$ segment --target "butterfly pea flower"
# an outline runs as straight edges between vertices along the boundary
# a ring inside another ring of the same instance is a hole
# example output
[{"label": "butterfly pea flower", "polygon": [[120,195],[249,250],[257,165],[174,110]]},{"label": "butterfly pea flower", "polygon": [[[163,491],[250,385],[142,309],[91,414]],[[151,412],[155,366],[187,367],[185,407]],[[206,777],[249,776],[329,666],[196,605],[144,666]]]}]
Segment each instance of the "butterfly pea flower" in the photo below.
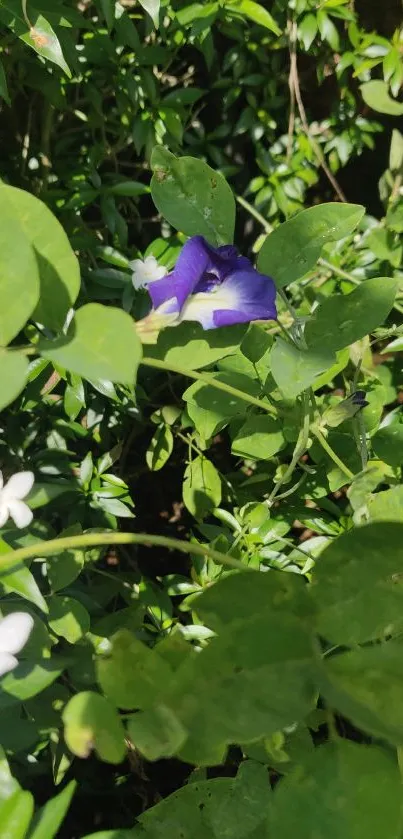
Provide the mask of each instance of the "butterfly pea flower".
[{"label": "butterfly pea flower", "polygon": [[28,640],[33,627],[34,622],[32,616],[25,612],[13,612],[0,620],[0,677],[14,669],[18,664],[18,660],[16,656],[23,648],[26,644]]},{"label": "butterfly pea flower", "polygon": [[0,528],[4,526],[11,516],[17,528],[25,528],[31,523],[33,516],[32,512],[27,504],[22,500],[28,495],[32,488],[34,481],[34,474],[30,471],[19,472],[12,475],[5,486],[2,473],[0,470]]},{"label": "butterfly pea flower", "polygon": [[162,278],[152,282],[147,286],[152,302],[152,308],[149,314],[135,325],[144,343],[151,343],[155,341],[159,331],[166,326],[173,326],[185,321],[198,321],[205,330],[258,320],[276,319],[277,315],[275,303],[276,290],[273,280],[255,269],[249,259],[239,254],[233,245],[211,247],[202,236],[194,236],[186,242],[179,256],[174,270]]}]

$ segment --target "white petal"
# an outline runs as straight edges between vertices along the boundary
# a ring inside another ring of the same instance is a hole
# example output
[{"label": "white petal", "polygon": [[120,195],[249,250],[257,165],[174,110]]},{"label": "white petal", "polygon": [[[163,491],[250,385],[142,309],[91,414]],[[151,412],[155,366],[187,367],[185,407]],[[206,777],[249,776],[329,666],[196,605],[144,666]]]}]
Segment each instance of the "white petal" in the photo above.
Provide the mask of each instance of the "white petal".
[{"label": "white petal", "polygon": [[144,264],[143,260],[137,258],[129,262],[129,267],[134,271],[136,271],[142,268]]},{"label": "white petal", "polygon": [[32,488],[34,483],[34,474],[30,471],[24,471],[13,474],[9,480],[3,490],[3,494],[7,499],[11,498],[16,499],[22,499],[27,495],[28,495]]},{"label": "white petal", "polygon": [[2,654],[15,654],[21,651],[27,642],[33,627],[34,623],[32,616],[26,612],[13,612],[0,621],[0,659]]},{"label": "white petal", "polygon": [[1,497],[2,493],[1,489],[0,492],[0,528],[2,528],[6,523],[9,517],[9,513],[7,504],[4,503]]},{"label": "white petal", "polygon": [[33,518],[33,514],[29,507],[22,500],[14,499],[8,501],[8,507],[9,513],[17,528],[22,529],[28,526],[31,522]]},{"label": "white petal", "polygon": [[0,677],[4,675],[17,667],[18,661],[14,656],[7,653],[0,653]]},{"label": "white petal", "polygon": [[213,318],[215,311],[222,310],[231,310],[242,309],[242,302],[238,298],[233,289],[223,285],[217,286],[216,290],[208,292],[199,292],[189,297],[182,309],[180,316],[180,321],[197,321],[202,324],[204,329],[209,329],[214,327],[214,322]]}]

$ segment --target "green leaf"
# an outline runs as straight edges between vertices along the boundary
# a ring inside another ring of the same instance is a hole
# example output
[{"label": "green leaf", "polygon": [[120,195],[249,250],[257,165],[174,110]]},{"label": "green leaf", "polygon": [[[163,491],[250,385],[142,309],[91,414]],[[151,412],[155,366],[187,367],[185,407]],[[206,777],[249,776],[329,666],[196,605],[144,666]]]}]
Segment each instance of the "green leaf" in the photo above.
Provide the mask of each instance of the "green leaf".
[{"label": "green leaf", "polygon": [[[223,761],[228,745],[235,742],[247,743],[269,735],[302,719],[313,706],[315,694],[314,679],[315,663],[311,636],[300,620],[287,613],[285,604],[282,611],[270,608],[269,602],[264,613],[254,614],[253,603],[249,603],[249,614],[246,619],[233,621],[197,655],[188,657],[177,671],[174,688],[164,702],[172,708],[189,735],[179,754],[180,759],[199,765],[214,765]],[[267,639],[275,639],[274,645]]]},{"label": "green leaf", "polygon": [[67,236],[59,222],[44,203],[29,193],[17,188],[2,184],[0,188],[0,207],[5,202],[11,207],[36,255],[39,270],[40,300],[34,311],[34,318],[51,329],[60,330],[64,324],[67,313],[76,300],[80,287],[80,273],[78,261],[69,243]]},{"label": "green leaf", "polygon": [[100,0],[101,7],[103,15],[105,19],[109,32],[113,29],[115,20],[115,4],[116,6],[115,0]]},{"label": "green leaf", "polygon": [[282,34],[280,29],[270,13],[261,5],[253,0],[229,0],[223,5],[229,11],[233,11],[242,16],[248,18],[254,22],[264,27],[275,34],[279,36]]},{"label": "green leaf", "polygon": [[89,691],[84,691],[72,697],[63,710],[62,717],[65,728],[65,739],[68,747],[77,757],[86,758],[94,748],[101,760],[114,764],[120,764],[124,758],[126,750],[124,729],[121,721],[114,707],[102,695]]},{"label": "green leaf", "polygon": [[378,430],[371,440],[371,444],[376,455],[384,462],[394,467],[399,467],[403,462],[403,424],[395,422]]},{"label": "green leaf", "polygon": [[403,744],[403,708],[401,700],[401,688],[403,680],[403,648],[401,642],[394,639],[381,644],[360,648],[356,650],[328,657],[323,665],[323,677],[321,683],[321,693],[329,706],[334,708],[361,729],[375,737],[384,739],[395,746]]},{"label": "green leaf", "polygon": [[397,129],[393,129],[389,157],[389,167],[394,175],[399,174],[403,167],[403,136]]},{"label": "green leaf", "polygon": [[325,342],[322,348],[302,350],[281,338],[277,338],[270,356],[271,362],[271,372],[276,383],[286,398],[292,399],[315,382],[315,377],[335,364],[335,356]]},{"label": "green leaf", "polygon": [[205,457],[200,456],[192,460],[187,467],[184,474],[183,495],[183,499],[186,507],[193,516],[198,519],[202,519],[221,503],[221,482],[219,474],[213,464]]},{"label": "green leaf", "polygon": [[33,796],[30,792],[19,789],[12,796],[1,802],[0,807],[0,834],[3,839],[25,839],[34,809],[34,800]]},{"label": "green leaf", "polygon": [[241,620],[247,620],[251,613],[251,605],[253,602],[253,615],[264,615],[269,610],[274,612],[285,610],[305,621],[312,615],[313,605],[308,595],[306,585],[300,575],[288,574],[273,570],[266,574],[249,570],[244,572],[232,573],[204,589],[194,602],[194,607],[198,617],[215,632],[220,633],[226,627],[230,628],[231,623]]},{"label": "green leaf", "polygon": [[63,481],[61,479],[59,483],[41,482],[35,482],[33,487],[27,498],[27,502],[32,509],[37,509],[48,504],[66,494],[74,492],[77,492],[77,485],[71,481]]},{"label": "green leaf", "polygon": [[267,768],[249,759],[241,764],[236,778],[217,778],[207,781],[189,783],[167,798],[141,815],[139,820],[142,829],[135,837],[143,836],[147,839],[203,839],[267,839],[265,824],[270,798],[271,799]]},{"label": "green leaf", "polygon": [[232,243],[233,240],[235,219],[235,200],[231,189],[224,177],[201,160],[191,157],[182,157],[178,158],[162,147],[154,147],[151,159],[153,174],[151,185],[152,198],[157,208],[171,225],[189,236],[203,235],[212,246]]},{"label": "green leaf", "polygon": [[90,618],[88,612],[80,602],[68,596],[59,596],[53,595],[49,600],[49,626],[55,634],[64,638],[70,643],[74,644],[78,641],[89,631],[90,625]]},{"label": "green leaf", "polygon": [[11,101],[8,90],[7,81],[4,69],[2,62],[0,62],[0,95],[6,102],[11,107]]},{"label": "green leaf", "polygon": [[171,667],[158,655],[158,648],[151,649],[141,642],[128,630],[122,629],[112,639],[112,648],[108,654],[97,659],[97,674],[99,683],[104,693],[119,707],[127,709],[139,708],[144,709],[153,705],[162,689],[170,682],[172,675]]},{"label": "green leaf", "polygon": [[160,0],[139,0],[140,4],[147,13],[149,14],[153,21],[155,27],[158,28],[159,22]]},{"label": "green leaf", "polygon": [[78,310],[70,326],[66,337],[54,342],[43,342],[40,348],[41,354],[56,364],[64,367],[88,379],[105,380],[133,385],[135,381],[138,366],[141,356],[141,345],[131,317],[125,312],[117,308],[107,307],[97,303],[89,303]]},{"label": "green leaf", "polygon": [[188,735],[173,711],[162,704],[158,704],[153,708],[133,715],[128,724],[128,734],[132,743],[147,760],[152,761],[166,757],[172,757],[179,751]]},{"label": "green leaf", "polygon": [[153,471],[159,471],[167,462],[173,450],[174,441],[172,432],[168,425],[162,424],[157,427],[146,453],[146,461],[149,468]]},{"label": "green leaf", "polygon": [[[230,420],[239,414],[245,414],[248,405],[244,400],[232,395],[228,394],[202,382],[195,382],[183,393],[183,398],[187,405],[187,412],[193,421],[198,432],[204,439],[208,439],[225,426]],[[257,396],[259,392],[259,384],[247,377],[239,374],[225,372],[213,375],[215,379],[245,392]]]},{"label": "green leaf", "polygon": [[252,416],[247,419],[232,439],[232,453],[237,456],[263,460],[269,459],[283,447],[285,442],[280,422],[268,416]]},{"label": "green leaf", "polygon": [[210,365],[224,357],[232,355],[239,349],[239,345],[248,328],[244,324],[205,331],[198,323],[190,322],[181,324],[174,328],[167,328],[160,333],[156,344],[147,346],[147,356],[167,361],[167,363],[183,365],[186,357],[186,366],[190,370],[196,370]]},{"label": "green leaf", "polygon": [[26,357],[23,353],[13,350],[13,352],[0,349],[0,379],[1,383],[0,400],[0,410],[2,410],[8,405],[15,400],[23,388],[26,382],[28,371],[28,361]]},{"label": "green leaf", "polygon": [[55,657],[52,659],[42,659],[39,663],[34,663],[29,661],[21,662],[15,670],[9,673],[2,679],[0,691],[0,709],[2,710],[17,703],[31,698],[44,690],[56,680],[61,673],[65,666],[67,660]]},{"label": "green leaf", "polygon": [[[43,612],[47,613],[48,609],[47,605],[32,574],[26,566],[21,561],[18,565],[14,565],[9,571],[4,566],[0,573],[0,585],[4,588],[6,592],[16,592],[22,597],[38,606]],[[12,563],[13,550],[4,540],[0,540],[0,554],[3,558],[6,554]]]},{"label": "green leaf", "polygon": [[0,185],[2,199],[0,205],[0,345],[5,346],[18,334],[32,313],[39,299],[40,289],[38,267],[34,252],[24,230],[23,225],[10,199],[10,188]]},{"label": "green leaf", "polygon": [[[311,592],[317,606],[317,624],[319,633],[334,644],[349,645],[357,644],[389,634],[395,634],[403,628],[403,591],[399,581],[403,571],[403,525],[391,523],[372,523],[346,532],[330,543],[321,554],[312,576]],[[400,521],[403,498],[401,494]]]},{"label": "green leaf", "polygon": [[73,780],[68,783],[60,793],[48,801],[38,812],[35,816],[29,835],[29,839],[54,839],[63,821],[71,802],[71,800],[77,786],[77,782]]},{"label": "green leaf", "polygon": [[369,499],[368,506],[369,516],[372,521],[398,522],[402,522],[403,516],[403,485],[400,484],[382,492],[377,493]]},{"label": "green leaf", "polygon": [[352,204],[325,203],[302,211],[275,229],[265,240],[258,256],[258,270],[273,277],[277,288],[281,288],[301,278],[314,267],[325,243],[336,241],[350,234],[360,221],[364,214],[364,207]]},{"label": "green leaf", "polygon": [[70,79],[71,77],[71,72],[64,58],[59,40],[51,25],[42,15],[38,15],[32,27],[26,34],[20,35],[21,39],[33,49],[38,54],[61,68]]},{"label": "green leaf", "polygon": [[314,40],[318,30],[317,19],[315,15],[311,13],[307,13],[302,19],[298,26],[298,35],[303,44],[306,51],[308,51],[310,47]]},{"label": "green leaf", "polygon": [[306,325],[305,338],[309,348],[318,351],[319,347],[324,346],[330,352],[339,350],[357,341],[374,330],[378,326],[383,323],[393,306],[397,288],[397,279],[385,278],[373,278],[364,282],[348,295],[333,295],[322,302],[315,310],[313,317]]},{"label": "green leaf", "polygon": [[372,80],[361,85],[360,86],[361,93],[365,103],[371,108],[376,111],[385,114],[398,116],[403,114],[403,103],[397,101],[391,98],[388,91],[388,85],[383,80]]},{"label": "green leaf", "polygon": [[401,823],[401,793],[397,763],[391,754],[376,746],[359,745],[346,739],[339,739],[335,742],[322,745],[305,759],[303,769],[299,767],[289,776],[276,785],[269,815],[269,834],[287,839],[339,839],[346,834],[347,825],[349,839],[395,839],[400,835]]}]

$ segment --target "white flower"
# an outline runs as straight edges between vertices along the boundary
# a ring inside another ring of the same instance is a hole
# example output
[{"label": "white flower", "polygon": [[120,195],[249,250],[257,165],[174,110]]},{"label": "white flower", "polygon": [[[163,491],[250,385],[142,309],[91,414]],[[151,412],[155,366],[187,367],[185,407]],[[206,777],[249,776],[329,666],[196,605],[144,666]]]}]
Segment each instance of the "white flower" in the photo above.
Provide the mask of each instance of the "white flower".
[{"label": "white flower", "polygon": [[2,676],[15,668],[19,664],[15,654],[20,652],[27,642],[33,627],[34,623],[32,616],[25,612],[14,612],[0,620],[0,676]]},{"label": "white flower", "polygon": [[2,472],[0,470],[0,528],[4,526],[10,516],[18,528],[25,528],[31,523],[33,516],[32,512],[28,506],[21,500],[31,492],[34,481],[34,474],[29,471],[18,472],[11,477],[8,482],[4,485]]},{"label": "white flower", "polygon": [[133,285],[136,290],[146,288],[148,284],[160,279],[166,275],[167,270],[164,266],[160,265],[154,256],[147,256],[145,260],[136,259],[129,263],[132,270],[132,279]]}]

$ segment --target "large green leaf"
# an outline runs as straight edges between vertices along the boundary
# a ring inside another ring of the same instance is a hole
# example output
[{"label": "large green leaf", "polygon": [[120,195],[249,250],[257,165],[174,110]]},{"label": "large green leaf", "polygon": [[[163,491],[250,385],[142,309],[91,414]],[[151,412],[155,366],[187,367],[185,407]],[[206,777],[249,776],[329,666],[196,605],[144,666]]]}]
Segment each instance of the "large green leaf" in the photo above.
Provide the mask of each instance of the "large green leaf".
[{"label": "large green leaf", "polygon": [[232,450],[233,454],[246,458],[265,460],[270,458],[280,450],[284,446],[285,442],[282,431],[282,427],[278,420],[266,415],[261,415],[257,416],[250,416],[240,428],[237,428],[236,434],[232,438]]},{"label": "large green leaf", "polygon": [[222,358],[234,354],[238,349],[248,327],[244,324],[206,331],[198,324],[194,322],[185,322],[174,328],[168,328],[160,332],[156,345],[147,345],[147,356],[163,360],[169,363],[184,366],[191,370],[196,370],[210,365]]},{"label": "large green leaf", "polygon": [[264,7],[264,6],[252,0],[226,0],[224,7],[228,9],[228,11],[233,11],[242,16],[264,27],[280,37],[281,31],[272,16]]},{"label": "large green leaf", "polygon": [[183,489],[183,499],[186,507],[193,516],[198,519],[202,519],[211,512],[214,508],[219,506],[221,499],[221,482],[220,477],[215,467],[210,460],[202,456],[198,456],[190,462],[185,471]]},{"label": "large green leaf", "polygon": [[369,107],[378,112],[394,116],[399,116],[403,114],[403,103],[396,101],[389,95],[388,86],[386,82],[382,80],[372,80],[361,85],[360,88],[362,96],[365,102]]},{"label": "large green leaf", "polygon": [[[46,614],[48,607],[31,572],[23,563],[19,563],[17,567],[15,566],[8,570],[7,567],[0,569],[0,586],[3,586],[6,592],[16,592],[22,597],[33,603]],[[0,540],[0,555],[2,559],[7,556],[12,563],[13,550],[4,540]]]},{"label": "large green leaf", "polygon": [[19,789],[10,797],[0,803],[0,834],[3,839],[24,839],[26,835],[32,816],[34,808],[34,800],[33,796],[30,792]]},{"label": "large green leaf", "polygon": [[367,280],[347,295],[333,295],[322,302],[315,310],[313,317],[306,325],[305,336],[309,348],[317,351],[322,347],[331,352],[339,350],[355,342],[371,332],[384,322],[393,306],[398,284],[396,279],[383,277]]},{"label": "large green leaf", "polygon": [[390,754],[378,747],[361,745],[340,738],[336,743],[329,743],[316,749],[304,762],[303,768],[298,767],[292,774],[276,785],[269,815],[269,835],[283,839],[340,839],[347,836],[351,839],[397,839],[402,828],[401,784],[397,763]]},{"label": "large green leaf", "polygon": [[89,303],[78,310],[69,328],[67,336],[51,343],[43,342],[40,348],[41,354],[55,363],[88,379],[105,380],[133,385],[135,381],[137,370],[141,357],[141,344],[134,327],[132,318],[125,312],[119,309],[95,303]]},{"label": "large green leaf", "polygon": [[65,60],[58,37],[47,19],[40,14],[33,20],[33,26],[24,34],[20,36],[22,40],[35,50],[39,55],[58,66],[65,72],[68,77],[71,77],[71,72]]},{"label": "large green leaf", "polygon": [[7,351],[0,348],[0,379],[1,383],[0,400],[0,411],[14,401],[24,387],[27,378],[28,368],[28,361],[26,357],[23,353],[16,351]]},{"label": "large green leaf", "polygon": [[233,241],[235,218],[235,201],[232,191],[224,177],[201,160],[191,157],[182,157],[178,158],[162,147],[155,147],[151,159],[151,165],[154,172],[151,183],[152,197],[157,208],[171,225],[189,236],[202,235],[213,245],[228,244]]},{"label": "large green leaf", "polygon": [[[202,382],[195,382],[183,393],[183,398],[187,405],[187,412],[194,423],[197,431],[204,439],[208,439],[225,426],[230,420],[239,414],[245,414],[248,407],[246,401]],[[258,383],[248,377],[224,372],[213,376],[219,381],[230,385],[244,392],[257,396],[260,389]]]},{"label": "large green leaf", "polygon": [[147,839],[203,839],[258,839],[267,839],[265,824],[271,797],[267,770],[261,765],[251,760],[242,763],[235,778],[218,778],[211,780],[188,784],[140,816],[139,821],[141,827],[135,837],[143,836]]},{"label": "large green leaf", "polygon": [[50,799],[39,811],[35,816],[29,835],[29,839],[54,839],[63,821],[68,809],[77,784],[76,781],[70,781],[58,795]]},{"label": "large green leaf", "polygon": [[394,746],[403,746],[403,711],[402,696],[403,674],[403,646],[401,641],[392,640],[383,643],[328,657],[323,665],[323,678],[321,684],[321,692],[328,706],[332,707],[364,731],[378,738],[386,739]]},{"label": "large green leaf", "polygon": [[403,423],[399,422],[394,422],[379,429],[371,440],[372,447],[376,455],[384,462],[394,467],[399,467],[403,462]]},{"label": "large green leaf", "polygon": [[304,210],[275,229],[265,240],[258,257],[258,270],[274,278],[277,288],[281,288],[301,278],[314,267],[325,244],[343,238],[352,232],[364,215],[364,209],[361,205],[328,203]]},{"label": "large green leaf", "polygon": [[105,694],[119,707],[128,709],[141,708],[145,709],[153,704],[157,699],[159,693],[170,681],[172,674],[170,666],[158,655],[158,649],[151,650],[126,629],[122,629],[112,638],[112,648],[110,652],[97,660],[97,673],[99,682]]},{"label": "large green leaf", "polygon": [[318,375],[334,365],[336,359],[334,354],[324,341],[324,346],[306,350],[299,349],[293,344],[287,342],[282,338],[277,337],[270,356],[272,376],[286,398],[293,399],[312,384]]},{"label": "large green leaf", "polygon": [[49,626],[55,634],[66,639],[69,643],[73,644],[80,640],[89,630],[90,626],[90,618],[86,609],[79,601],[67,596],[59,596],[53,595],[49,600]]},{"label": "large green leaf", "polygon": [[80,286],[80,273],[78,261],[69,243],[67,236],[59,222],[44,203],[30,193],[17,188],[2,184],[0,188],[0,202],[6,201],[11,206],[35,252],[38,261],[40,285],[40,299],[34,313],[35,319],[49,328],[60,330],[65,321],[67,313],[76,300]]},{"label": "large green leaf", "polygon": [[153,21],[155,27],[158,27],[159,19],[160,4],[160,0],[139,0],[140,4],[147,13],[149,14]]},{"label": "large green leaf", "polygon": [[177,671],[174,689],[165,701],[172,708],[189,735],[179,755],[184,760],[198,765],[213,765],[223,760],[229,744],[236,742],[247,743],[269,735],[304,718],[313,705],[315,694],[314,680],[315,664],[311,636],[299,620],[285,611],[271,610],[269,603],[265,613],[254,615],[252,602],[250,616],[245,620],[235,621],[221,631],[219,636],[210,640],[208,647],[197,656],[188,658]]},{"label": "large green leaf", "polygon": [[0,205],[0,346],[5,346],[18,334],[32,313],[39,299],[40,290],[38,266],[34,251],[26,234],[22,222],[11,201],[8,187],[0,185],[0,194],[2,198]]},{"label": "large green leaf", "polygon": [[330,543],[321,554],[320,561],[316,564],[312,577],[311,593],[317,605],[319,633],[333,643],[349,645],[361,643],[373,638],[400,631],[403,627],[403,590],[400,579],[403,573],[403,524],[391,523],[370,524],[348,531]]},{"label": "large green leaf", "polygon": [[0,692],[0,710],[9,707],[19,702],[27,700],[41,692],[56,680],[66,665],[66,660],[55,657],[52,659],[43,659],[37,663],[27,661],[21,662],[15,670],[7,674],[2,680]]},{"label": "large green leaf", "polygon": [[101,759],[113,764],[119,764],[123,759],[126,752],[124,727],[114,707],[100,694],[90,691],[84,691],[73,696],[64,708],[62,716],[65,728],[65,737],[67,745],[73,753],[82,758],[88,757],[93,748]]}]

